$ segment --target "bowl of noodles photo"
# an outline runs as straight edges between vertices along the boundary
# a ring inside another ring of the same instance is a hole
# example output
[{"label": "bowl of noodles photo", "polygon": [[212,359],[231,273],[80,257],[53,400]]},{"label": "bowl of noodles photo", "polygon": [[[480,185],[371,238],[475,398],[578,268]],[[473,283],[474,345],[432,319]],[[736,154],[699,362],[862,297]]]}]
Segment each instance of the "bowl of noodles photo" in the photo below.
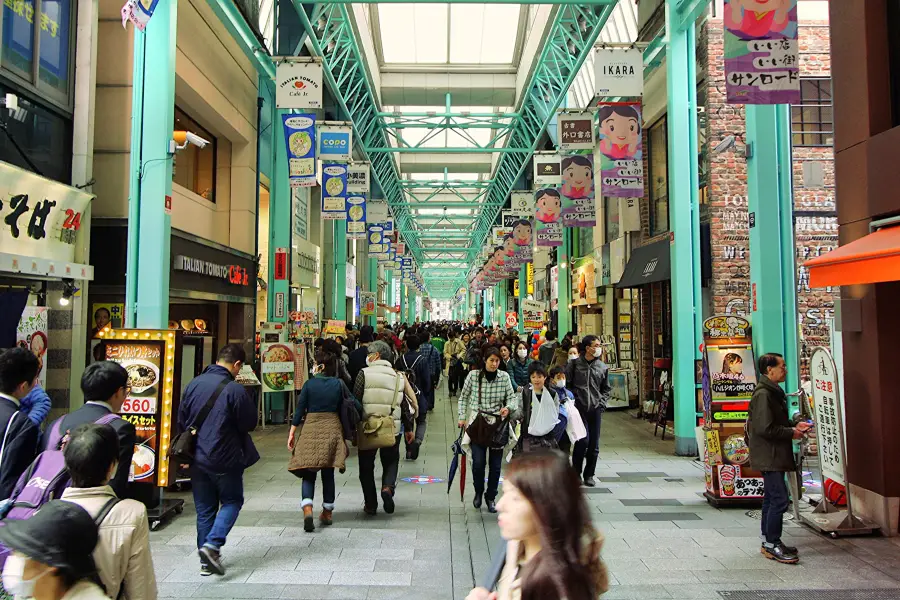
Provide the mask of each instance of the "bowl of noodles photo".
[{"label": "bowl of noodles photo", "polygon": [[139,359],[130,361],[123,365],[128,375],[132,393],[139,394],[145,392],[154,386],[159,381],[159,368],[151,362]]},{"label": "bowl of noodles photo", "polygon": [[[279,391],[286,389],[293,386],[294,371],[292,366],[290,369],[284,372],[266,372],[264,367],[262,376],[266,385],[272,390]],[[287,346],[280,344],[273,344],[267,348],[263,354],[262,359],[263,364],[270,363],[289,363],[293,366],[294,360],[293,352]]]}]

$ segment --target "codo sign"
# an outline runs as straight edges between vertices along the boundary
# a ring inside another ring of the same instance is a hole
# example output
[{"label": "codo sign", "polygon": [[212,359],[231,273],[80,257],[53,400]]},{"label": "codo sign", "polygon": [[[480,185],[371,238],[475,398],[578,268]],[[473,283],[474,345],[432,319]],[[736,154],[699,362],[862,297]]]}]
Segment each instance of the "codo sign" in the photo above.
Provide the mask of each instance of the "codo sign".
[{"label": "codo sign", "polygon": [[351,133],[349,128],[343,127],[337,127],[323,126],[319,133],[319,140],[318,149],[319,159],[324,160],[332,159],[335,160],[349,160],[351,153]]}]

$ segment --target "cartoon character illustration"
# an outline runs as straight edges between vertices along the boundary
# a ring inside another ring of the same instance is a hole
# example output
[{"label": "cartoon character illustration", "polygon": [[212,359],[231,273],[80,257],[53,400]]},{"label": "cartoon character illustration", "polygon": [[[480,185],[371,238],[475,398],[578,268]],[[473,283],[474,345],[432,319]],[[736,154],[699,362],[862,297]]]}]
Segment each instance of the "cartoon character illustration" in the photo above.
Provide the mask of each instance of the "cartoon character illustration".
[{"label": "cartoon character illustration", "polygon": [[514,223],[512,235],[517,246],[527,246],[531,245],[533,236],[532,233],[533,228],[531,222],[526,219],[522,219]]},{"label": "cartoon character illustration", "polygon": [[561,164],[562,172],[562,183],[561,193],[566,197],[572,199],[588,198],[592,196],[593,190],[593,164],[589,157],[578,155],[564,157]]},{"label": "cartoon character illustration", "polygon": [[601,153],[613,160],[626,160],[634,158],[641,139],[641,120],[640,115],[634,107],[629,105],[606,105],[601,108],[598,113],[600,133],[604,136],[599,145]]},{"label": "cartoon character illustration", "polygon": [[503,248],[507,257],[514,257],[517,248],[517,244],[515,239],[512,234],[505,236],[503,243]]},{"label": "cartoon character illustration", "polygon": [[505,264],[505,249],[501,246],[499,246],[494,249],[493,258],[494,262],[497,267],[503,267]]},{"label": "cartoon character illustration", "polygon": [[558,190],[551,188],[545,188],[537,192],[536,197],[536,207],[537,205],[536,218],[543,223],[556,223],[559,219],[561,208],[561,196]]},{"label": "cartoon character illustration", "polygon": [[789,14],[796,0],[730,0],[729,6],[725,10],[725,26],[733,34],[743,39],[761,39],[768,38],[772,32],[782,32],[790,25]]}]

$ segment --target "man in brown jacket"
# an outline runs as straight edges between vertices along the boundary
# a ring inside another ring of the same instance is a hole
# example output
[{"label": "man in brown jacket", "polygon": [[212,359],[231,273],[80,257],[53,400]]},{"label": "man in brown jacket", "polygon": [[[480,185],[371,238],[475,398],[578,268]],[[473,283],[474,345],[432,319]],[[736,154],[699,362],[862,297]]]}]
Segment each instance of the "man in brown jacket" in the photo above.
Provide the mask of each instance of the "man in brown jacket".
[{"label": "man in brown jacket", "polygon": [[782,518],[790,503],[784,474],[795,470],[792,440],[801,439],[810,426],[803,421],[795,427],[788,413],[787,396],[779,384],[785,382],[787,371],[785,362],[781,354],[767,352],[758,359],[760,377],[750,404],[747,428],[751,464],[754,468],[763,472],[764,484],[761,530],[765,540],[760,551],[766,558],[791,565],[799,561],[797,549],[782,543]]}]

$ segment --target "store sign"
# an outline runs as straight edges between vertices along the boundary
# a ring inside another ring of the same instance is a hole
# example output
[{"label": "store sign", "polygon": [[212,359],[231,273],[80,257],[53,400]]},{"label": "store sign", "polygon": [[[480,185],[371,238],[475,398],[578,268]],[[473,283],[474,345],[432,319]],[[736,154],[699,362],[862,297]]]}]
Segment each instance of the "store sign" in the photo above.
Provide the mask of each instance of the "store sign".
[{"label": "store sign", "polygon": [[593,150],[595,145],[594,130],[594,118],[592,112],[582,113],[559,113],[558,120],[559,150],[563,151],[580,150]]},{"label": "store sign", "polygon": [[595,52],[594,68],[595,72],[595,94],[601,97],[638,97],[643,95],[643,54],[641,50],[636,48],[598,48]]},{"label": "store sign", "polygon": [[307,254],[298,251],[295,255],[295,264],[301,269],[315,273],[319,273],[319,264],[316,258]]},{"label": "store sign", "polygon": [[522,301],[522,309],[524,325],[526,329],[540,329],[544,323],[544,303],[527,299]]},{"label": "store sign", "polygon": [[360,311],[362,315],[369,316],[375,315],[376,309],[376,296],[375,292],[364,291],[360,291],[360,305],[361,303]]},{"label": "store sign", "polygon": [[819,459],[823,478],[831,479],[846,486],[846,475],[844,461],[843,421],[837,368],[830,352],[824,348],[816,348],[810,360],[810,375],[812,379],[812,386],[816,431],[816,440],[819,450]]},{"label": "store sign", "polygon": [[368,163],[357,163],[349,165],[348,170],[348,192],[367,194],[370,190],[370,168]]},{"label": "store sign", "polygon": [[280,109],[300,109],[305,108],[322,109],[323,68],[321,63],[312,61],[283,61],[276,67],[276,107]]},{"label": "store sign", "polygon": [[222,264],[182,255],[177,255],[174,260],[173,266],[173,270],[186,272],[213,278],[222,279],[233,285],[250,286],[250,274],[245,267],[234,264]]},{"label": "store sign", "polygon": [[292,188],[292,200],[293,216],[292,223],[294,236],[304,240],[308,240],[309,201],[309,191],[302,188]]},{"label": "store sign", "polygon": [[534,165],[534,178],[533,183],[535,187],[555,187],[561,185],[561,159],[560,154],[535,154],[533,159]]},{"label": "store sign", "polygon": [[521,192],[511,192],[511,205],[508,212],[519,219],[533,217],[534,213],[534,196],[532,192],[527,191]]},{"label": "store sign", "polygon": [[287,280],[287,248],[279,247],[281,248],[276,248],[274,255],[274,267],[273,271],[275,280]]},{"label": "store sign", "polygon": [[350,126],[338,125],[323,125],[319,127],[318,136],[318,158],[321,160],[328,160],[349,161],[351,158],[352,146],[352,131]]},{"label": "store sign", "polygon": [[366,220],[368,224],[384,224],[388,219],[389,215],[387,203],[382,200],[375,201],[370,199],[368,203],[367,210]]},{"label": "store sign", "polygon": [[316,185],[316,129],[315,122],[316,118],[314,114],[302,114],[298,115],[284,114],[282,116],[289,170],[289,187],[311,187]]},{"label": "store sign", "polygon": [[285,292],[276,292],[274,302],[274,318],[279,319],[284,318],[285,312]]}]

